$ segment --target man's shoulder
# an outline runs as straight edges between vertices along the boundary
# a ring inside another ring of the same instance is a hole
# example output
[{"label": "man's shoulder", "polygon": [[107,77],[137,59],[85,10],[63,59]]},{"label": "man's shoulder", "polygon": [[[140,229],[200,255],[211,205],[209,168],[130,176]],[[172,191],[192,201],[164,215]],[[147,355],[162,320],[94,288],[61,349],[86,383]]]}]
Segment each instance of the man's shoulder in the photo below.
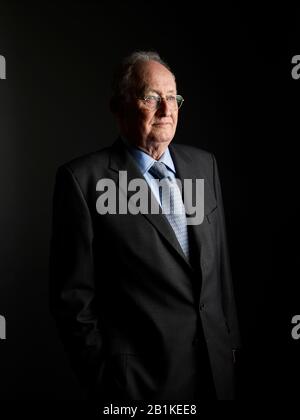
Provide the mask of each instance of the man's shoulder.
[{"label": "man's shoulder", "polygon": [[66,167],[70,169],[75,172],[84,168],[90,168],[96,165],[103,164],[108,161],[111,148],[111,146],[109,146],[98,150],[92,151],[88,153],[78,156],[66,162],[62,165],[60,166],[65,167]]},{"label": "man's shoulder", "polygon": [[110,153],[112,146],[108,146],[101,149],[90,152],[74,158],[66,162],[59,166],[58,172],[67,172],[72,175],[78,180],[83,180],[92,176],[101,176],[101,173],[108,168],[109,164]]},{"label": "man's shoulder", "polygon": [[187,162],[188,160],[192,166],[201,167],[203,171],[207,172],[211,172],[213,169],[215,159],[214,154],[206,150],[194,146],[177,143],[172,145],[174,152],[184,158],[185,157]]},{"label": "man's shoulder", "polygon": [[199,148],[195,146],[178,143],[174,143],[172,146],[178,153],[182,152],[192,157],[200,158],[206,160],[211,160],[213,155],[212,153],[208,151],[201,148]]}]

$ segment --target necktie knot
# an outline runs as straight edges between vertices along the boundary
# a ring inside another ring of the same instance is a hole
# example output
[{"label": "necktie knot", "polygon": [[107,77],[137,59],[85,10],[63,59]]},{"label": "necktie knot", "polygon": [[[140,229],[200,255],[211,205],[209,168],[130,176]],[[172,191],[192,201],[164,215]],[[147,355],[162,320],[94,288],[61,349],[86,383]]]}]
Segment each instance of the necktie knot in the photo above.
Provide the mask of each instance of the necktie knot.
[{"label": "necktie knot", "polygon": [[155,178],[160,180],[166,178],[170,178],[170,175],[168,170],[165,164],[161,162],[155,162],[149,170],[149,173]]}]

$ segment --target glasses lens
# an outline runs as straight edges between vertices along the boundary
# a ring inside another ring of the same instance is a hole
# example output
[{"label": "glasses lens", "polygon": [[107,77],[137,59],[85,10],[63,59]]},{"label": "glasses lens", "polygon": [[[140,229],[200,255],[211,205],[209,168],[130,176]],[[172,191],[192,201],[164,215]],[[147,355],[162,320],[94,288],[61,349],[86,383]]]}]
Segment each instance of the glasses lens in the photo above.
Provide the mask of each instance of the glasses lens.
[{"label": "glasses lens", "polygon": [[149,109],[153,109],[157,108],[158,102],[159,100],[154,96],[145,96],[147,97],[143,98],[145,106]]}]

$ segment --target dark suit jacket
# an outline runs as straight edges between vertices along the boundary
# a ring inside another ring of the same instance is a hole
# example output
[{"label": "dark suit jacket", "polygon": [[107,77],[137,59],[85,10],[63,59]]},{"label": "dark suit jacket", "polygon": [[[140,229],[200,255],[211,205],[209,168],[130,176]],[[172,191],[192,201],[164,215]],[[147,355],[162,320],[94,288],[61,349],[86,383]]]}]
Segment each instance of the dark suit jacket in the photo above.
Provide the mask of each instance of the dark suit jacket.
[{"label": "dark suit jacket", "polygon": [[128,180],[142,176],[131,155],[119,138],[113,146],[74,160],[60,167],[57,174],[54,199],[53,229],[50,264],[51,290],[51,308],[62,338],[81,381],[92,391],[95,398],[134,400],[168,400],[198,398],[197,390],[206,389],[207,371],[211,371],[217,398],[222,399],[233,399],[234,369],[232,350],[240,347],[239,336],[226,241],[223,208],[216,162],[212,154],[190,146],[169,145],[178,176],[182,179],[204,179],[205,191],[205,216],[202,224],[189,227],[192,256],[190,264],[186,259],[173,232],[164,215],[158,214],[99,215],[96,210],[96,201],[100,194],[96,190],[97,181],[102,178],[110,178],[118,184],[119,171],[127,170]]}]

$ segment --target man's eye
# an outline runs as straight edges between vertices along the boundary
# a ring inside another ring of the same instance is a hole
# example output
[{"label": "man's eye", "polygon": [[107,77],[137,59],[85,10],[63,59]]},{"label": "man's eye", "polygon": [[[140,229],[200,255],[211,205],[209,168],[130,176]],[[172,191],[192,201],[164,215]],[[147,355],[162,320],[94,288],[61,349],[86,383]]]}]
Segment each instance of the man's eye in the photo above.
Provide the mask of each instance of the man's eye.
[{"label": "man's eye", "polygon": [[146,96],[145,99],[147,102],[158,102],[158,100],[159,100],[157,96],[153,96],[149,95],[150,96]]},{"label": "man's eye", "polygon": [[176,96],[171,95],[166,97],[167,101],[171,103],[176,102]]}]

